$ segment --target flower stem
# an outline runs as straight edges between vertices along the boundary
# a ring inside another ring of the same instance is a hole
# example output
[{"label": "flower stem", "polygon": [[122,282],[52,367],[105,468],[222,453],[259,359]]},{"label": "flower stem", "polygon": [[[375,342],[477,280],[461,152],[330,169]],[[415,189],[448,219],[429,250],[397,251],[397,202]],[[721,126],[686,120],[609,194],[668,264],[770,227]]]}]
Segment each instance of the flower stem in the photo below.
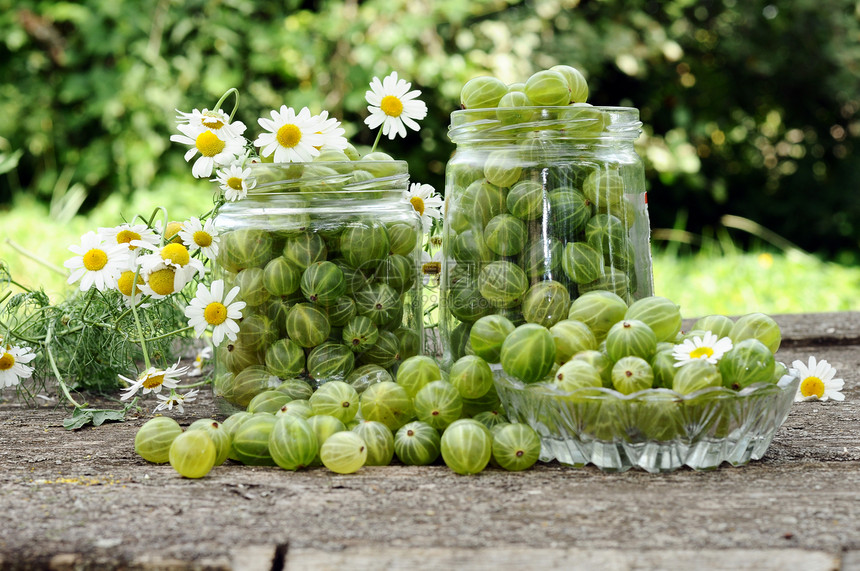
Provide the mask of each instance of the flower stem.
[{"label": "flower stem", "polygon": [[235,114],[238,109],[239,101],[239,91],[235,88],[230,88],[224,93],[216,104],[214,108],[215,111],[219,110],[223,102],[232,94],[235,98],[234,106],[232,111],[229,116],[229,120],[231,123]]},{"label": "flower stem", "polygon": [[140,270],[139,265],[135,272],[131,289],[132,295],[131,308],[134,319],[135,325],[140,343],[144,360],[145,366],[147,370],[151,367],[150,361],[143,332],[137,310],[137,303],[134,298],[135,293]]},{"label": "flower stem", "polygon": [[[69,274],[57,266],[43,260],[16,243],[9,238],[6,238],[5,242],[11,247],[24,256],[36,262],[54,272],[60,275],[66,276]],[[15,283],[20,287],[29,291],[31,290]]]},{"label": "flower stem", "polygon": [[382,129],[380,128],[377,135],[376,140],[375,140],[370,152],[373,153],[375,150],[381,138],[382,134]]},{"label": "flower stem", "polygon": [[50,322],[44,345],[49,362],[60,387],[64,395],[72,405],[79,409],[87,406],[88,403],[80,404],[71,396],[70,392],[61,375],[56,364],[51,348],[51,340],[54,328],[54,323]]},{"label": "flower stem", "polygon": [[210,380],[198,381],[198,382],[187,385],[183,385],[183,386],[179,388],[188,389],[204,386],[212,383],[211,378]]},{"label": "flower stem", "polygon": [[170,337],[174,335],[177,335],[193,329],[193,326],[189,326],[184,328],[179,329],[153,337],[146,339],[149,341],[154,341]]}]

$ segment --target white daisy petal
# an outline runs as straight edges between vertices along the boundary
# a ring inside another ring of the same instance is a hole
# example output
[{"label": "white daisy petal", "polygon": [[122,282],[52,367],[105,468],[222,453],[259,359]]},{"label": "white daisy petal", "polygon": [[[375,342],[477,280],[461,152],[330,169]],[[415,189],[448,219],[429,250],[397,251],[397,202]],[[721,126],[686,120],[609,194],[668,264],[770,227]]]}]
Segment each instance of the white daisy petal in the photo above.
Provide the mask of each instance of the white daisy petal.
[{"label": "white daisy petal", "polygon": [[375,76],[370,84],[370,89],[365,95],[370,115],[364,119],[369,128],[375,129],[382,125],[382,133],[392,139],[398,136],[405,137],[407,133],[406,126],[415,131],[421,130],[415,120],[423,119],[427,114],[426,106],[422,101],[415,99],[421,92],[417,90],[410,91],[411,83],[398,78],[396,70],[381,81]]},{"label": "white daisy petal", "polygon": [[797,360],[792,363],[790,374],[799,377],[801,381],[795,396],[795,402],[820,400],[825,401],[830,400],[841,401],[845,398],[841,391],[844,386],[844,379],[834,379],[836,371],[826,360],[816,361],[815,356],[810,356],[807,363]]},{"label": "white daisy petal", "polygon": [[[216,346],[220,345],[226,333],[231,340],[236,340],[235,332],[238,332],[237,319],[241,319],[240,309],[245,308],[245,302],[239,302],[229,303],[223,296],[223,280],[215,280],[209,289],[203,283],[198,286],[197,295],[183,311],[188,319],[188,326],[195,328],[195,334],[199,337],[208,328],[212,326],[213,341]],[[236,295],[238,288],[234,288],[229,292],[228,297]]]}]

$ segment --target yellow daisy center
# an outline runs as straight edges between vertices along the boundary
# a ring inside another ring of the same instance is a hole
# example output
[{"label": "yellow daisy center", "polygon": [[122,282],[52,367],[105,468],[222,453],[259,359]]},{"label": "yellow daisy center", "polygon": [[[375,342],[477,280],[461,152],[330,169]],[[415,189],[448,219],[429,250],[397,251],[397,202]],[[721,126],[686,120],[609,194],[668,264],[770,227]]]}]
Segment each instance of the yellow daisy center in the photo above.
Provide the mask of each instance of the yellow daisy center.
[{"label": "yellow daisy center", "polygon": [[152,290],[159,295],[168,295],[174,292],[175,271],[172,269],[166,268],[153,272],[149,277],[149,285]]},{"label": "yellow daisy center", "polygon": [[290,124],[286,124],[278,129],[276,138],[279,144],[284,147],[292,148],[298,145],[302,138],[302,132],[296,125]]},{"label": "yellow daisy center", "polygon": [[422,273],[425,275],[437,275],[441,274],[441,262],[436,262],[433,261],[422,264]]},{"label": "yellow daisy center", "polygon": [[83,266],[89,271],[98,271],[104,268],[108,261],[108,256],[102,249],[92,249],[83,255]]},{"label": "yellow daisy center", "polygon": [[204,157],[213,157],[223,151],[226,145],[226,143],[220,139],[213,133],[208,130],[200,134],[195,141],[196,147]]},{"label": "yellow daisy center", "polygon": [[205,320],[208,324],[217,326],[223,323],[227,318],[227,310],[226,306],[218,302],[209,303],[204,310],[203,315]]},{"label": "yellow daisy center", "polygon": [[399,117],[403,110],[403,105],[399,98],[391,95],[386,95],[382,100],[380,106],[381,110],[387,115],[393,117]]},{"label": "yellow daisy center", "polygon": [[208,247],[212,244],[213,240],[212,236],[209,233],[202,230],[198,230],[193,235],[193,240],[196,245],[203,248]]},{"label": "yellow daisy center", "polygon": [[226,185],[235,190],[241,191],[243,186],[243,179],[239,177],[234,177],[227,178]]},{"label": "yellow daisy center", "polygon": [[815,396],[819,398],[823,397],[824,393],[824,383],[819,377],[811,376],[802,380],[800,387],[801,394],[805,397]]},{"label": "yellow daisy center", "polygon": [[710,347],[705,346],[703,347],[699,347],[690,352],[690,358],[695,359],[704,357],[708,358],[714,355],[714,350]]},{"label": "yellow daisy center", "polygon": [[142,386],[147,389],[153,389],[162,385],[164,381],[164,374],[162,373],[148,376],[144,381]]},{"label": "yellow daisy center", "polygon": [[0,356],[0,371],[10,370],[15,363],[15,359],[14,356],[7,352]]},{"label": "yellow daisy center", "polygon": [[414,196],[410,198],[410,202],[415,210],[420,214],[418,215],[423,215],[425,210],[425,204],[423,199],[419,196]]},{"label": "yellow daisy center", "polygon": [[[118,244],[130,244],[130,242],[137,240],[141,240],[142,236],[138,233],[128,229],[126,229],[117,233],[116,240]],[[129,245],[129,250],[134,250],[138,247]]]},{"label": "yellow daisy center", "polygon": [[[132,286],[134,282],[135,271],[127,270],[123,272],[118,280],[117,286],[119,291],[124,295],[131,298],[132,292]],[[135,294],[140,294],[141,292],[139,285],[144,280],[138,275],[137,284],[135,287]]]},{"label": "yellow daisy center", "polygon": [[202,125],[207,128],[213,130],[218,130],[224,127],[224,123],[218,116],[208,114],[204,114],[201,120]]},{"label": "yellow daisy center", "polygon": [[165,240],[170,241],[176,241],[178,238],[178,233],[181,229],[181,223],[176,221],[172,221],[167,224],[164,234]]},{"label": "yellow daisy center", "polygon": [[173,243],[166,246],[162,249],[161,254],[162,260],[183,266],[189,263],[190,259],[189,253],[186,247],[182,244]]}]

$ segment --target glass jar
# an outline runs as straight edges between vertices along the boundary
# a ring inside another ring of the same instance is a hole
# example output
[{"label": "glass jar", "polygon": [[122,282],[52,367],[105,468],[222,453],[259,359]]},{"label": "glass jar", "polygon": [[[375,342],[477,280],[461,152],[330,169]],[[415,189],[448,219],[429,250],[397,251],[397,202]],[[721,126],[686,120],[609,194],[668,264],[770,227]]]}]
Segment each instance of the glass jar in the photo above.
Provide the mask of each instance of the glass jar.
[{"label": "glass jar", "polygon": [[605,290],[619,295],[627,302],[652,294],[650,232],[643,165],[633,146],[642,128],[636,108],[573,106],[564,107],[463,110],[452,112],[449,136],[457,147],[446,169],[446,209],[444,221],[440,327],[446,367],[468,351],[469,331],[473,322],[487,314],[503,314],[516,325],[526,322],[539,323],[547,327],[567,317],[571,300],[588,291]]},{"label": "glass jar", "polygon": [[[361,160],[352,162],[327,162],[251,165],[257,183],[244,200],[224,204],[215,221],[221,240],[214,274],[225,281],[225,292],[238,285],[241,291],[236,299],[246,302],[236,341],[225,340],[216,350],[215,394],[223,413],[246,408],[253,397],[264,391],[282,386],[295,398],[309,394],[322,383],[337,380],[350,382],[353,375],[365,371],[380,380],[393,375],[400,361],[419,352],[423,346],[420,267],[421,223],[419,216],[401,197],[409,182],[406,162]],[[367,374],[357,375],[366,382]]]}]

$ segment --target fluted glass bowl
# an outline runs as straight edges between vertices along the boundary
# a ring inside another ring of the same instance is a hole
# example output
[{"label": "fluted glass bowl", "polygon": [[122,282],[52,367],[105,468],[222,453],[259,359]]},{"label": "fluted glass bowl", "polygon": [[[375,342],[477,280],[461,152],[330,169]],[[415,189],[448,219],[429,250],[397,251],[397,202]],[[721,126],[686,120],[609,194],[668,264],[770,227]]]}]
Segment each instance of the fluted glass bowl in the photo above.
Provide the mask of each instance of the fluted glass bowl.
[{"label": "fluted glass bowl", "polygon": [[762,457],[787,416],[800,382],[799,378],[786,375],[777,383],[759,383],[738,391],[720,387],[707,388],[685,396],[667,389],[651,389],[627,395],[606,388],[594,388],[565,392],[543,384],[525,385],[498,368],[494,372],[496,388],[510,421],[530,424],[540,435],[542,446],[540,459],[580,467],[590,463],[607,472],[621,472],[635,467],[651,472],[669,472],[685,466],[698,470],[715,469],[724,462],[739,466]]}]

